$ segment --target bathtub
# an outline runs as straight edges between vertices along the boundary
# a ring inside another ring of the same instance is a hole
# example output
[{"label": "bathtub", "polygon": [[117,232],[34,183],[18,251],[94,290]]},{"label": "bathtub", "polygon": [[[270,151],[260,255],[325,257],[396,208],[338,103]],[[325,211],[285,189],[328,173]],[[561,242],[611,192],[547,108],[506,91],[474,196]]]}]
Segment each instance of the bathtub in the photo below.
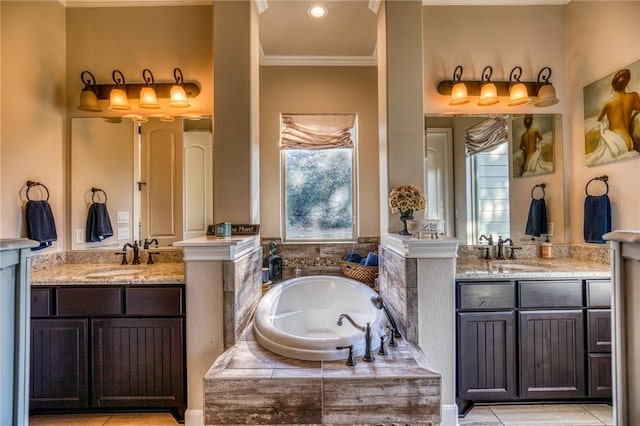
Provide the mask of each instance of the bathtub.
[{"label": "bathtub", "polygon": [[323,361],[347,359],[348,350],[336,350],[337,346],[354,345],[354,355],[359,356],[365,353],[365,345],[364,332],[357,329],[345,320],[342,326],[336,325],[340,314],[348,314],[358,325],[365,326],[367,322],[371,323],[372,337],[372,350],[379,349],[380,335],[385,332],[386,318],[383,311],[375,308],[370,299],[378,294],[369,287],[357,281],[337,276],[307,276],[288,280],[272,287],[260,300],[254,316],[254,334],[259,344],[270,351],[289,358],[304,360]]}]

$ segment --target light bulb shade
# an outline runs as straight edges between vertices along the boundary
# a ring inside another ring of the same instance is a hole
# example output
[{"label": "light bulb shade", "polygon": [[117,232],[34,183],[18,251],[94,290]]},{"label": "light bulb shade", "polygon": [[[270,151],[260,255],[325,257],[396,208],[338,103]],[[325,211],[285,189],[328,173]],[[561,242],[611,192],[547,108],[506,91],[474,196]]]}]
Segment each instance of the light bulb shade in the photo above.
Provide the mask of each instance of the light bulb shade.
[{"label": "light bulb shade", "polygon": [[537,107],[544,107],[553,105],[558,103],[560,99],[557,99],[555,89],[552,84],[546,84],[541,86],[539,90],[537,99],[534,104]]},{"label": "light bulb shade", "polygon": [[132,108],[129,104],[128,99],[126,93],[123,89],[117,88],[113,88],[110,93],[110,103],[108,108],[111,110],[129,110]]},{"label": "light bulb shade", "polygon": [[76,109],[84,111],[98,112],[102,111],[98,103],[98,100],[96,95],[90,88],[86,88],[81,91],[79,105]]},{"label": "light bulb shade", "polygon": [[466,85],[462,82],[458,82],[452,88],[450,100],[449,105],[460,105],[469,102],[469,99]]},{"label": "light bulb shade", "polygon": [[142,108],[153,109],[158,109],[161,107],[158,103],[157,96],[155,91],[152,87],[148,86],[144,86],[140,92],[140,102],[139,106]]},{"label": "light bulb shade", "polygon": [[186,108],[190,106],[190,103],[188,102],[186,93],[183,87],[177,84],[172,86],[170,93],[170,99],[169,106],[176,108]]},{"label": "light bulb shade", "polygon": [[518,82],[512,86],[509,92],[510,97],[508,102],[508,106],[513,106],[528,104],[531,100],[528,95],[528,91],[524,83]]},{"label": "light bulb shade", "polygon": [[477,104],[483,106],[492,105],[498,103],[499,101],[497,94],[497,89],[494,83],[488,82],[483,85],[481,89],[480,98]]}]

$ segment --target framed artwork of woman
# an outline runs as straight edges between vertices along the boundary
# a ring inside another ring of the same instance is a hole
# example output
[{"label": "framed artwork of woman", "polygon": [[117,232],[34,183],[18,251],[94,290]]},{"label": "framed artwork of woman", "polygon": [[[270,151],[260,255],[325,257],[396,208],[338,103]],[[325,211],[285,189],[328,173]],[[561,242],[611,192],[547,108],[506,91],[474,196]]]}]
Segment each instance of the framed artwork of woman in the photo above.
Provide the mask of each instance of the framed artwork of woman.
[{"label": "framed artwork of woman", "polygon": [[516,116],[511,120],[512,152],[512,171],[513,177],[523,177],[544,174],[553,173],[555,169],[554,158],[554,116],[550,114],[526,114],[523,116]]},{"label": "framed artwork of woman", "polygon": [[640,60],[628,66],[616,71],[584,87],[585,145],[585,157],[586,165],[590,166],[627,159],[640,157],[640,96],[636,90],[640,89]]}]

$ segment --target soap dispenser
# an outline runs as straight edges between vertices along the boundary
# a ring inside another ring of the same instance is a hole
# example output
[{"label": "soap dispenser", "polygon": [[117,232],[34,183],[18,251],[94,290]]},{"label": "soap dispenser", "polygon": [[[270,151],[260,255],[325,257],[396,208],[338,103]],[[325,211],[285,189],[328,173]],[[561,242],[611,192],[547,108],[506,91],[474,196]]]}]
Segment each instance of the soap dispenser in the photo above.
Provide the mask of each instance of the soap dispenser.
[{"label": "soap dispenser", "polygon": [[546,239],[545,240],[541,245],[541,257],[547,259],[552,259],[553,257],[553,245],[550,241],[548,235],[546,235]]}]

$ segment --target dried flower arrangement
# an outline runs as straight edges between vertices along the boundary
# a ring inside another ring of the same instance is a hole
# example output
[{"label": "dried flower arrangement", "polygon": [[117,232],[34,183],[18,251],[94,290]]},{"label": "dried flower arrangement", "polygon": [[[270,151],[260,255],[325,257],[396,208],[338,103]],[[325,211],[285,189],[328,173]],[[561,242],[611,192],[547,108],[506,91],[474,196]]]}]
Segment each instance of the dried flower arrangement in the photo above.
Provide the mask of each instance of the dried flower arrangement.
[{"label": "dried flower arrangement", "polygon": [[389,205],[391,209],[391,213],[401,212],[411,210],[426,210],[426,202],[425,197],[421,190],[413,185],[401,185],[392,190],[389,195]]}]

